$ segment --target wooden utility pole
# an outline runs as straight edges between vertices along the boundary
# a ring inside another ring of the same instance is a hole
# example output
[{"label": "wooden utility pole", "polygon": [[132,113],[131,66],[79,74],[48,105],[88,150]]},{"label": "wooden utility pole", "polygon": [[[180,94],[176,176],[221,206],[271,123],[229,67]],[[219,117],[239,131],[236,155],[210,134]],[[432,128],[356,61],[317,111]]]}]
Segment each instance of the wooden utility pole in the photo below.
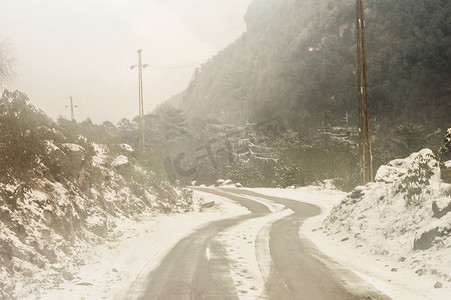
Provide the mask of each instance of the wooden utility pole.
[{"label": "wooden utility pole", "polygon": [[74,112],[74,107],[78,107],[73,105],[73,100],[72,96],[69,97],[70,101],[70,105],[69,106],[65,106],[67,107],[65,108],[70,107],[71,113],[71,121],[75,121]]},{"label": "wooden utility pole", "polygon": [[373,167],[372,148],[370,124],[369,88],[367,70],[367,58],[365,34],[365,22],[363,0],[356,0],[357,30],[357,40],[358,62],[358,79],[360,118],[359,116],[360,124],[359,136],[360,138],[360,150],[361,158],[360,156],[361,170],[361,183],[364,184],[373,181]]},{"label": "wooden utility pole", "polygon": [[141,55],[142,51],[141,49],[137,51],[138,53],[138,63],[137,65],[133,65],[132,64],[131,69],[138,67],[138,80],[139,108],[139,122],[140,132],[139,141],[140,149],[144,154],[145,150],[144,131],[144,114],[143,95],[143,91],[142,72],[143,68],[147,67],[149,65],[145,64],[142,64],[142,60]]}]

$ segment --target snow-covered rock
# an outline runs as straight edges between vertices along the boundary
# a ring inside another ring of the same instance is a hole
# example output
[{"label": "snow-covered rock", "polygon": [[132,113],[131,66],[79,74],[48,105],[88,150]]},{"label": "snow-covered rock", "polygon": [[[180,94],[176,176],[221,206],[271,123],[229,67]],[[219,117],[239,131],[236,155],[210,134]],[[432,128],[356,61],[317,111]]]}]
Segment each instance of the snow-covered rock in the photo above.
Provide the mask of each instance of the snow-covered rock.
[{"label": "snow-covered rock", "polygon": [[127,151],[131,153],[134,153],[135,151],[130,145],[126,144],[125,145],[124,143],[119,145],[122,149]]},{"label": "snow-covered rock", "polygon": [[394,182],[400,177],[406,174],[407,173],[407,169],[388,165],[382,165],[378,170],[375,177],[375,181],[378,182],[392,183]]},{"label": "snow-covered rock", "polygon": [[130,162],[129,161],[127,157],[123,155],[118,155],[120,156],[115,157],[111,164],[113,166],[117,166],[126,165]]},{"label": "snow-covered rock", "polygon": [[62,147],[74,152],[86,152],[86,150],[81,146],[77,144],[71,143],[64,143],[60,145],[62,146]]},{"label": "snow-covered rock", "polygon": [[447,168],[451,168],[451,160],[447,161],[442,164]]},{"label": "snow-covered rock", "polygon": [[215,182],[215,186],[221,186],[225,184],[225,180],[221,179],[219,179]]},{"label": "snow-covered rock", "polygon": [[[433,156],[432,150],[428,149],[424,149],[418,152],[413,153],[408,157],[404,159],[397,159],[390,161],[387,165],[383,165],[378,169],[375,177],[375,181],[378,182],[393,183],[401,177],[407,174],[408,169],[411,167],[413,162],[417,157],[430,155]],[[434,160],[435,164],[437,162]]]},{"label": "snow-covered rock", "polygon": [[233,181],[229,179],[228,179],[224,181],[224,185],[232,185],[233,183]]}]

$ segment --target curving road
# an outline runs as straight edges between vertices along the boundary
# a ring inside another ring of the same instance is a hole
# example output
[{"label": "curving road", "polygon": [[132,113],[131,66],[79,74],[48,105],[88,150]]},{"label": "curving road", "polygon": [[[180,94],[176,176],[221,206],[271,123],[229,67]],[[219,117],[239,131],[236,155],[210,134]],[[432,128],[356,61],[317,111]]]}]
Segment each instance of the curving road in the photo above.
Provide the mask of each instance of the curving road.
[{"label": "curving road", "polygon": [[[189,299],[239,299],[229,271],[229,264],[231,264],[226,257],[225,249],[213,239],[218,233],[247,219],[263,216],[270,213],[268,207],[260,203],[239,196],[227,194],[216,190],[215,195],[226,197],[248,208],[252,213],[248,215],[228,219],[210,223],[202,227],[194,233],[181,240],[169,253],[158,268],[150,273],[147,280],[147,289],[137,299],[182,300]],[[207,248],[216,254],[214,259],[208,259],[206,252]],[[129,294],[134,295],[133,291]]]},{"label": "curving road", "polygon": [[130,290],[130,298],[145,299],[179,300],[190,299],[253,299],[239,295],[229,268],[234,262],[227,257],[225,248],[215,237],[226,229],[252,218],[262,217],[271,213],[270,208],[254,198],[258,198],[285,206],[295,212],[263,227],[258,234],[255,241],[255,253],[264,283],[264,292],[256,299],[278,299],[282,300],[301,299],[390,299],[379,293],[358,277],[325,256],[308,241],[299,238],[298,232],[300,226],[305,219],[319,214],[320,210],[315,206],[283,198],[269,197],[249,191],[237,189],[197,189],[202,191],[228,198],[248,208],[252,213],[247,215],[209,223],[180,241],[169,253],[158,268],[153,271],[145,278],[146,287],[137,298],[135,292]]},{"label": "curving road", "polygon": [[[272,299],[372,299],[391,299],[381,294],[350,271],[342,267],[324,255],[307,240],[299,239],[299,228],[303,221],[320,213],[320,209],[312,205],[283,198],[265,196],[254,192],[243,190],[232,190],[232,192],[244,195],[262,198],[281,204],[293,210],[293,214],[274,223],[269,232],[269,245],[272,262],[271,269],[266,285],[266,294]],[[258,249],[259,245],[257,242],[257,259],[259,258]]]}]

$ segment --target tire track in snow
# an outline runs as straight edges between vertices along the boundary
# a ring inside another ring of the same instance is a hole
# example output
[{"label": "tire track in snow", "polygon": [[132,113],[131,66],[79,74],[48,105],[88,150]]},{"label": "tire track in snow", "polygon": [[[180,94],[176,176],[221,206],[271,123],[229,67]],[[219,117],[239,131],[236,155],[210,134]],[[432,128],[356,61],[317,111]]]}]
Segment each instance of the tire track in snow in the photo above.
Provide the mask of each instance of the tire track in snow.
[{"label": "tire track in snow", "polygon": [[338,268],[336,263],[317,249],[310,247],[311,243],[299,237],[299,228],[304,220],[319,214],[319,207],[298,201],[275,197],[271,197],[245,190],[227,190],[243,196],[257,197],[282,204],[296,212],[273,223],[269,233],[269,241],[270,253],[273,264],[270,273],[267,283],[269,297],[274,297],[288,290],[290,295],[282,294],[282,299],[391,299],[387,296],[382,294],[366,282],[344,267]]},{"label": "tire track in snow", "polygon": [[[175,246],[163,260],[160,266],[151,272],[146,278],[147,286],[144,292],[137,299],[238,299],[236,287],[231,277],[230,264],[225,252],[221,252],[221,247],[218,247],[214,239],[217,234],[225,229],[241,223],[246,220],[270,214],[268,207],[260,203],[235,195],[225,195],[228,198],[241,204],[254,213],[209,223],[183,239]],[[215,191],[212,193],[223,197],[224,193]],[[207,258],[207,248],[210,248],[210,262]]]}]

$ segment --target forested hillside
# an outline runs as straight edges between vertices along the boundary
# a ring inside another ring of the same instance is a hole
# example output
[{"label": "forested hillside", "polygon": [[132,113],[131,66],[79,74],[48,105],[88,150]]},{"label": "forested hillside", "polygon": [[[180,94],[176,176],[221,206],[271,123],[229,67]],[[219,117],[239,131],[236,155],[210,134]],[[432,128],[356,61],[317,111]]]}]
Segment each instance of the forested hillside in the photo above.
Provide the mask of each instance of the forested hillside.
[{"label": "forested hillside", "polygon": [[[246,15],[247,31],[242,37],[203,65],[195,74],[190,85],[184,93],[181,107],[191,117],[216,117],[224,114],[228,122],[243,124],[247,121],[258,122],[281,115],[286,125],[305,136],[323,124],[326,111],[329,124],[339,125],[347,113],[351,124],[356,124],[358,113],[356,66],[355,1],[349,0],[312,1],[308,0],[255,0],[250,6]],[[445,129],[451,125],[451,103],[450,99],[451,77],[451,2],[443,0],[377,0],[368,0],[366,5],[368,56],[371,104],[375,127],[384,126],[381,136],[396,125],[411,122],[431,130],[439,128]]]},{"label": "forested hillside", "polygon": [[[358,183],[358,127],[357,58],[355,0],[255,0],[250,6],[245,17],[247,31],[236,41],[197,69],[187,90],[167,102],[179,107],[185,112],[190,123],[204,124],[201,133],[213,123],[231,124],[243,128],[277,118],[283,122],[272,136],[259,132],[264,141],[263,147],[277,149],[276,155],[259,155],[259,163],[252,163],[252,159],[237,156],[231,167],[233,175],[237,168],[243,170],[243,161],[266,174],[266,184],[278,184],[280,178],[291,178],[281,182],[301,184],[326,178],[334,178],[349,188]],[[442,0],[377,0],[367,0],[366,5],[366,20],[369,76],[375,168],[397,157],[402,157],[426,147],[437,149],[447,128],[451,126],[451,2]],[[215,165],[216,177],[228,173],[218,171]],[[225,127],[220,133],[227,135]],[[247,143],[251,143],[249,138],[243,138]],[[192,136],[200,135],[192,130]],[[283,173],[278,176],[277,169]]]},{"label": "forested hillside", "polygon": [[[145,117],[146,154],[141,153],[144,162],[159,178],[188,183],[195,179],[199,183],[211,184],[220,178],[230,178],[245,185],[276,186],[300,185],[331,178],[341,187],[350,189],[359,183],[359,175],[357,64],[355,22],[355,1],[349,0],[332,1],[294,0],[255,0],[250,6],[245,17],[247,31],[237,40],[197,69],[187,89]],[[393,159],[406,156],[425,147],[437,150],[440,146],[447,128],[451,126],[451,39],[451,2],[436,0],[414,1],[368,0],[366,4],[368,59],[374,147],[374,170]],[[116,126],[109,121],[98,126],[87,120],[77,125],[80,133],[100,143],[112,141],[138,146],[138,121],[124,119]]]}]

